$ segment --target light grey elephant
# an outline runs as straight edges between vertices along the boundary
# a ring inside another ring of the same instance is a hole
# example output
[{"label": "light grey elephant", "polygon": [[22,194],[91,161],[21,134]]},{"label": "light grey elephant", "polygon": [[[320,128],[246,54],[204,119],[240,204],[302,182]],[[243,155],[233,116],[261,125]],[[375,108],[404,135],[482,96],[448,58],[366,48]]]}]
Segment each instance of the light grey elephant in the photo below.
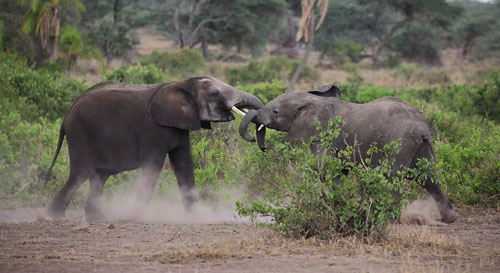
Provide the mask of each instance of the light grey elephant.
[{"label": "light grey elephant", "polygon": [[[345,123],[341,128],[342,132],[347,134],[347,139],[339,138],[335,144],[336,148],[346,148],[346,143],[352,146],[356,140],[359,144],[361,155],[365,156],[367,151],[374,142],[378,148],[398,139],[402,140],[400,151],[396,156],[394,168],[405,167],[413,168],[419,158],[425,158],[430,161],[437,160],[430,130],[424,118],[411,105],[400,99],[392,97],[384,97],[365,104],[352,103],[340,100],[340,91],[335,85],[328,85],[306,92],[291,92],[283,94],[271,101],[261,109],[249,111],[240,124],[240,134],[246,141],[254,141],[253,137],[248,134],[247,129],[250,122],[280,131],[288,132],[286,139],[291,142],[308,140],[313,136],[320,135],[314,119],[318,119],[323,128],[327,127],[328,121],[336,116],[340,116]],[[443,193],[439,185],[428,178],[423,186],[437,202],[444,223],[454,222],[458,216],[449,200]],[[264,151],[265,128],[256,132],[260,148]],[[378,162],[378,158],[372,158],[372,162]]]},{"label": "light grey elephant", "polygon": [[65,135],[67,140],[70,160],[70,172],[66,182],[54,198],[48,209],[48,215],[53,218],[61,218],[65,216],[65,211],[73,195],[82,183],[89,179],[89,194],[85,208],[86,218],[90,221],[102,219],[100,204],[103,187],[109,176],[128,170],[142,168],[142,178],[143,184],[138,193],[138,201],[143,205],[148,204],[168,153],[186,208],[190,207],[196,199],[193,193],[195,187],[193,162],[190,147],[190,130],[211,129],[211,122],[227,122],[234,119],[231,110],[242,113],[237,107],[255,109],[263,107],[262,102],[253,95],[243,92],[213,77],[192,77],[181,81],[146,85],[133,85],[109,82],[100,83],[87,90],[74,103],[62,121],[57,149],[50,168],[43,178],[48,180],[61,148]]}]

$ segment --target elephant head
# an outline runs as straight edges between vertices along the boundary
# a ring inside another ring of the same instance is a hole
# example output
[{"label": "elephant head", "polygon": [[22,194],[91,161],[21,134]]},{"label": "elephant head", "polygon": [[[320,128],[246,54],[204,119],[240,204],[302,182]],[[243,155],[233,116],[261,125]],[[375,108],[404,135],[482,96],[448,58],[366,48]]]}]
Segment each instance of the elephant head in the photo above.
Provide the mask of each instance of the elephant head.
[{"label": "elephant head", "polygon": [[154,91],[149,104],[149,110],[155,122],[164,126],[175,127],[187,130],[199,130],[200,128],[211,129],[210,122],[224,122],[234,120],[231,110],[241,114],[244,112],[237,108],[259,109],[263,107],[262,103],[257,97],[239,90],[213,77],[192,77],[185,80],[160,86]]},{"label": "elephant head", "polygon": [[248,134],[247,129],[250,122],[256,123],[258,128],[256,133],[259,147],[262,151],[266,151],[264,143],[266,127],[280,131],[289,132],[287,136],[287,141],[292,141],[307,140],[317,132],[314,118],[317,117],[322,125],[326,125],[329,119],[333,116],[335,110],[328,100],[324,97],[340,98],[341,92],[335,85],[325,85],[306,92],[291,92],[283,94],[270,102],[260,110],[250,110],[240,124],[239,134],[246,140],[251,142],[255,141],[253,136]]}]

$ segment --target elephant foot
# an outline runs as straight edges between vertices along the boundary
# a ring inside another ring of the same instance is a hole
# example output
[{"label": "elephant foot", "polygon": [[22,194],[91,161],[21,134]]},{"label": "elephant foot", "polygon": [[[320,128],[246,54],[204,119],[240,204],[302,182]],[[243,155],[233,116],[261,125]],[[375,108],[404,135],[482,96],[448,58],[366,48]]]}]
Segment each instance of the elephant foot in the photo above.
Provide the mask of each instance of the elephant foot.
[{"label": "elephant foot", "polygon": [[441,215],[441,221],[445,223],[452,223],[456,221],[457,220],[459,215],[458,214],[454,209],[450,202],[447,200],[448,201],[444,204],[438,202],[438,205],[439,211]]},{"label": "elephant foot", "polygon": [[445,223],[451,223],[455,222],[458,218],[458,213],[453,209],[449,210],[444,211],[446,212],[440,212],[441,214],[441,221]]},{"label": "elephant foot", "polygon": [[60,205],[55,202],[52,202],[48,208],[47,210],[47,214],[50,219],[60,219],[65,218],[65,210],[64,206]]},{"label": "elephant foot", "polygon": [[197,193],[194,189],[183,194],[183,203],[185,211],[189,213],[190,212],[192,211],[195,203],[197,202],[198,198]]}]

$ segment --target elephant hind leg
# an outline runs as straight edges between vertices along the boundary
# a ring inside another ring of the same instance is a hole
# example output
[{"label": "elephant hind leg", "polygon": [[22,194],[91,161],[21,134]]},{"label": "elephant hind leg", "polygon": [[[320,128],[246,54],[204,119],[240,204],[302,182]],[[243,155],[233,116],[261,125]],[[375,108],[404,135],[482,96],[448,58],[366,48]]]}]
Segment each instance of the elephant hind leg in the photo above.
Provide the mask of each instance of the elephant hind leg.
[{"label": "elephant hind leg", "polygon": [[88,222],[94,222],[103,219],[103,213],[102,215],[101,205],[102,193],[104,185],[108,178],[109,178],[110,174],[102,170],[98,170],[95,174],[90,177],[89,186],[89,193],[85,207],[85,217]]},{"label": "elephant hind leg", "polygon": [[[439,184],[434,179],[431,175],[425,179],[423,186],[436,202],[438,206],[441,216],[441,221],[448,223],[454,222],[458,218],[458,214],[457,214],[448,198],[444,194]],[[417,167],[415,166],[419,158],[425,158],[431,161],[435,161],[435,155],[432,144],[428,141],[424,141],[419,147],[412,165],[411,167]]]},{"label": "elephant hind leg", "polygon": [[67,207],[73,195],[80,186],[84,182],[90,177],[89,172],[81,170],[76,170],[72,169],[69,175],[67,180],[62,189],[58,192],[53,200],[50,205],[47,212],[49,217],[53,219],[64,218]]}]

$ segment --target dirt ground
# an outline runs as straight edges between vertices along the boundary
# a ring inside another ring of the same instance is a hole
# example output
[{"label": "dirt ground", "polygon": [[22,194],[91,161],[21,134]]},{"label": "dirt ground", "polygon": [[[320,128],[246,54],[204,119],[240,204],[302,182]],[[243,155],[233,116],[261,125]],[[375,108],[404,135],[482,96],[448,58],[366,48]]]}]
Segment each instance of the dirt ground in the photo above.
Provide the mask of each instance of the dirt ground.
[{"label": "dirt ground", "polygon": [[[500,212],[493,210],[459,208],[460,218],[457,222],[447,226],[390,225],[386,239],[374,242],[362,242],[354,237],[325,241],[313,239],[287,239],[274,232],[243,220],[231,220],[197,223],[146,223],[120,220],[88,224],[82,220],[83,210],[70,210],[65,220],[45,220],[41,209],[1,209],[0,214],[0,272],[313,272],[500,272]],[[21,220],[17,215],[31,215]]]}]

